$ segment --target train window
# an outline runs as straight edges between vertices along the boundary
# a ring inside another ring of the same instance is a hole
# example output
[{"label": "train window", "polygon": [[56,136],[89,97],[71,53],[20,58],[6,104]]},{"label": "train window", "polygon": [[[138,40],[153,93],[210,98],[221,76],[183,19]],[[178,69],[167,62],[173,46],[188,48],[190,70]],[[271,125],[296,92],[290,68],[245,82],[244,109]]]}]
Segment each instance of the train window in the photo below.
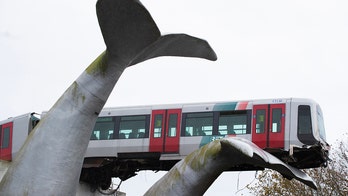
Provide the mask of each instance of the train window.
[{"label": "train window", "polygon": [[282,113],[282,109],[280,108],[276,108],[272,109],[272,127],[271,131],[274,133],[281,132],[281,125]]},{"label": "train window", "polygon": [[170,114],[169,117],[169,122],[168,137],[176,137],[176,133],[177,123],[178,115],[176,114]]},{"label": "train window", "polygon": [[33,130],[38,123],[39,123],[40,119],[35,116],[34,117],[35,113],[32,113],[30,119],[31,119],[31,123],[30,126],[31,126],[28,131],[28,134]]},{"label": "train window", "polygon": [[160,138],[162,134],[162,127],[163,115],[161,114],[157,114],[156,116],[155,114],[155,118],[154,122],[155,122],[154,126],[154,130],[153,134],[154,138]]},{"label": "train window", "polygon": [[243,114],[239,112],[240,113],[232,112],[221,112],[220,115],[219,120],[218,133],[219,135],[236,134],[246,134],[247,132],[247,119],[248,121],[247,114],[245,113]]},{"label": "train window", "polygon": [[256,133],[264,133],[265,131],[265,124],[266,126],[265,120],[266,110],[262,109],[260,109],[256,111]]},{"label": "train window", "polygon": [[297,128],[298,134],[298,138],[302,143],[310,145],[311,145],[317,142],[313,134],[312,125],[311,107],[308,105],[302,105],[298,106],[298,124]]},{"label": "train window", "polygon": [[7,148],[9,147],[10,137],[10,127],[7,127],[3,129],[2,141],[2,145],[1,148]]},{"label": "train window", "polygon": [[300,105],[298,108],[298,133],[301,134],[311,134],[312,132],[312,128],[311,113],[310,106],[306,105]]},{"label": "train window", "polygon": [[91,140],[106,140],[113,139],[114,130],[115,124],[112,117],[99,117],[96,123],[91,136]]},{"label": "train window", "polygon": [[185,136],[199,136],[212,135],[213,127],[213,112],[207,112],[203,113],[192,113],[186,114],[185,122],[186,122],[184,126],[185,128]]},{"label": "train window", "polygon": [[141,115],[139,116],[126,116],[120,117],[120,121],[118,138],[121,139],[141,138],[143,138],[147,137],[148,127],[147,123],[148,119],[146,115]]}]

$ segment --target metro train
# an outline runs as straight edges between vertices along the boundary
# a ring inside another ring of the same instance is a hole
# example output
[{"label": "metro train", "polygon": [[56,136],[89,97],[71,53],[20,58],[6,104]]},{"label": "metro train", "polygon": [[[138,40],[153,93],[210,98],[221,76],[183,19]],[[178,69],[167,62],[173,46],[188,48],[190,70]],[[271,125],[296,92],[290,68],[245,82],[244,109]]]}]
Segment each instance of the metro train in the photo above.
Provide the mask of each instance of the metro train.
[{"label": "metro train", "polygon": [[[264,150],[270,153],[292,166],[300,169],[326,166],[330,147],[326,141],[323,116],[320,106],[311,99],[288,98],[284,99],[272,99],[220,102],[163,105],[113,108],[104,108],[97,119],[85,156],[83,167],[81,173],[80,180],[107,189],[113,176],[125,180],[135,175],[139,170],[168,170],[177,162],[196,149],[214,140],[225,137],[240,137],[251,141]],[[28,135],[40,120],[33,112],[24,115],[8,119],[0,122],[0,159],[9,160],[14,158]],[[262,169],[251,165],[240,165],[229,169],[233,171],[254,170]]]}]

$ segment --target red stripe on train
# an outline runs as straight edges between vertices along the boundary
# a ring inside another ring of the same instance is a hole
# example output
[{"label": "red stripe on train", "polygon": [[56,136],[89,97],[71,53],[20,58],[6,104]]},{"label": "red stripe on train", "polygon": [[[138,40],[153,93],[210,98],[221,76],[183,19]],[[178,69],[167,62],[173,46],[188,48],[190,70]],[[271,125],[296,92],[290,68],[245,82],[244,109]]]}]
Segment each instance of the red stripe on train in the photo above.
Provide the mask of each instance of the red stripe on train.
[{"label": "red stripe on train", "polygon": [[238,102],[236,109],[237,110],[245,110],[246,109],[249,102],[248,101],[244,101],[242,102]]}]

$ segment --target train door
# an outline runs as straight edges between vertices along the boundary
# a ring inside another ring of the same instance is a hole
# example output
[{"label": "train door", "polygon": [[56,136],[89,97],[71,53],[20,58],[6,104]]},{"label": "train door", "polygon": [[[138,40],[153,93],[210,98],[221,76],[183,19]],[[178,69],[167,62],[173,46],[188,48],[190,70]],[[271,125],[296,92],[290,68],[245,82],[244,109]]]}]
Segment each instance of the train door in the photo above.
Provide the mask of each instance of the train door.
[{"label": "train door", "polygon": [[175,153],[179,152],[180,131],[181,115],[181,109],[171,109],[169,110],[153,110],[152,115],[150,133],[150,152],[156,152]]},{"label": "train door", "polygon": [[12,158],[12,136],[13,126],[13,122],[9,122],[11,123],[7,123],[0,126],[0,159],[3,160],[11,160]]},{"label": "train door", "polygon": [[253,108],[253,120],[252,137],[252,141],[261,148],[284,148],[284,139],[285,133],[284,135],[285,119],[285,104],[268,104],[266,105],[255,105]]}]

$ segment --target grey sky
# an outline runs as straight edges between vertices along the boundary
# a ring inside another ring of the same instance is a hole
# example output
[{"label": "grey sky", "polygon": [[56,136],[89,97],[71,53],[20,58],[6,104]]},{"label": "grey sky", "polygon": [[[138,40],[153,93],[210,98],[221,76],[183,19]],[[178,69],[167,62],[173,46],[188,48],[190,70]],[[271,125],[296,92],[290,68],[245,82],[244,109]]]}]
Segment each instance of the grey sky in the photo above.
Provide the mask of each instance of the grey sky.
[{"label": "grey sky", "polygon": [[[127,69],[120,79],[106,105],[110,107],[129,105],[160,104],[172,103],[290,97],[309,98],[316,100],[322,107],[325,119],[328,140],[331,144],[347,130],[346,121],[348,86],[347,70],[344,66],[348,64],[348,2],[344,0],[337,1],[303,0],[289,1],[269,0],[263,1],[251,0],[247,1],[221,0],[212,1],[200,0],[178,0],[166,1],[142,0],[163,33],[187,33],[207,40],[215,50],[218,56],[218,61],[212,62],[196,59],[164,57],[151,60]],[[105,48],[95,13],[95,0],[59,1],[51,1],[35,0],[31,1],[7,0],[0,0],[0,81],[1,87],[0,120],[28,112],[48,110],[65,90],[78,76]],[[236,183],[231,183],[227,178],[236,179],[238,173],[227,173],[219,178],[212,188],[208,190],[207,195],[217,194],[232,195],[236,192]],[[130,195],[142,193],[153,183],[152,178],[157,176],[148,171],[138,176],[128,190],[126,183],[120,188]],[[252,180],[254,173],[248,173],[243,179],[248,182]]]}]

